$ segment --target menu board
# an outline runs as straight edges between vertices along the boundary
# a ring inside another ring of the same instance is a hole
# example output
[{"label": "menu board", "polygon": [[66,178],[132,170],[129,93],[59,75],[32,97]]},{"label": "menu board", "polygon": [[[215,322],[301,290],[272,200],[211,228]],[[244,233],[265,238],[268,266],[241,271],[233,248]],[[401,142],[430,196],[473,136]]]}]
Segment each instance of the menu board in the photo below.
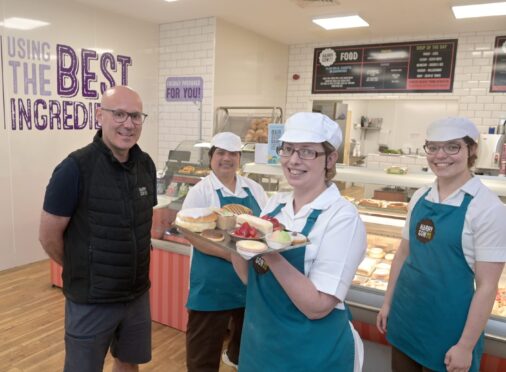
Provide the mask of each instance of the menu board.
[{"label": "menu board", "polygon": [[316,48],[314,54],[312,89],[312,94],[339,93],[401,92],[452,92],[457,44],[457,39],[450,40],[439,40],[352,46]]},{"label": "menu board", "polygon": [[490,92],[506,92],[506,36],[497,36],[495,42],[494,55],[491,80]]}]

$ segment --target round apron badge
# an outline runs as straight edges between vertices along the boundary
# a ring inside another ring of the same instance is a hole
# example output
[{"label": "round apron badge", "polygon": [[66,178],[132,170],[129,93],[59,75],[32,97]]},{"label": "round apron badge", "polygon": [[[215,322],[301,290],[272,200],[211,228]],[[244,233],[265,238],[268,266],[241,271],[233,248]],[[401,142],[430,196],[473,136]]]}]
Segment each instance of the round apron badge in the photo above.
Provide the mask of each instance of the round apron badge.
[{"label": "round apron badge", "polygon": [[257,256],[256,258],[255,256],[253,263],[253,267],[256,272],[261,275],[266,273],[269,271],[269,267],[261,256]]},{"label": "round apron badge", "polygon": [[434,238],[435,232],[435,227],[433,222],[429,219],[424,219],[420,221],[419,221],[417,225],[416,226],[416,237],[420,242],[425,243],[429,242],[430,241]]}]

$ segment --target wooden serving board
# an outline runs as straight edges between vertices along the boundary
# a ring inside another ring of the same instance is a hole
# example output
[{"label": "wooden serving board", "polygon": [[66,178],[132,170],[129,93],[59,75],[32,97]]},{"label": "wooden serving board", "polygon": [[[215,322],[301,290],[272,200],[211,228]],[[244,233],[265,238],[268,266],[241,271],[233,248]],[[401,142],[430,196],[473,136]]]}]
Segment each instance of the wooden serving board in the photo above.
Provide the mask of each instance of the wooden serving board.
[{"label": "wooden serving board", "polygon": [[[236,248],[236,243],[237,239],[231,238],[227,231],[216,229],[217,230],[224,233],[225,237],[223,241],[219,242],[212,241],[203,237],[202,237],[200,233],[196,233],[177,225],[177,229],[183,234],[191,237],[195,239],[196,242],[200,241],[207,244],[239,254]],[[303,247],[310,243],[308,239],[305,243],[296,245],[292,245],[285,248],[277,249],[273,249],[267,246],[267,250],[247,258],[247,260],[263,254],[274,252],[278,252],[278,253],[286,251]],[[265,239],[258,239],[256,240],[261,241],[267,245]],[[244,239],[247,240],[252,240],[250,239]]]}]

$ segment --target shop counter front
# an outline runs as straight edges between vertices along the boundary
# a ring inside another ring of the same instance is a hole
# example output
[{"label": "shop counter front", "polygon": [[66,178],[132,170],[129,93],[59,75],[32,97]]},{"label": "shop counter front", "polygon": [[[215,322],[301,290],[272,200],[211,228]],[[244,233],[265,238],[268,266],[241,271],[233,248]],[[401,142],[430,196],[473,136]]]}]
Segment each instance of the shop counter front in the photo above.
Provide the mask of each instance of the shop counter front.
[{"label": "shop counter front", "polygon": [[[173,198],[162,195],[158,195],[158,204],[154,209],[152,231],[152,247],[150,265],[150,277],[151,281],[150,300],[152,320],[182,331],[186,331],[188,316],[185,306],[188,294],[189,274],[191,248],[182,237],[177,241],[169,241],[157,239],[163,237],[164,231],[173,219],[175,212],[166,207],[171,203]],[[62,287],[62,267],[50,260],[50,278],[52,286]]]},{"label": "shop counter front", "polygon": [[[185,332],[188,318],[187,311],[185,307],[188,292],[190,257],[190,247],[185,245],[159,240],[153,239],[150,264],[150,277],[151,281],[150,298],[151,312],[152,320]],[[50,269],[51,285],[62,288],[62,280],[61,276],[62,270],[61,266],[51,260],[50,263]]]}]

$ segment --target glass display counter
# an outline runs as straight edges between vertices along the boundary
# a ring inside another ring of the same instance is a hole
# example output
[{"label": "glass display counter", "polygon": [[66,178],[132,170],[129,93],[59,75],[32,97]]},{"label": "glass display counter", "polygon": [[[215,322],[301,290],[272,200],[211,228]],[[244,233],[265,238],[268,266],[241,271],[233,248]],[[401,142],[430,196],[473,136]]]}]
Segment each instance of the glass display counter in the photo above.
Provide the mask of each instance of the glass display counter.
[{"label": "glass display counter", "polygon": [[[388,281],[391,263],[401,239],[407,210],[407,202],[416,189],[432,183],[435,175],[427,173],[396,175],[377,170],[370,170],[366,168],[338,166],[336,175],[333,180],[337,185],[342,195],[355,204],[366,226],[368,247],[366,257],[359,266],[346,300],[352,312],[355,325],[364,339],[385,343],[384,337],[378,333],[375,326],[377,313],[382,305]],[[499,288],[493,310],[485,330],[486,337],[485,350],[488,355],[484,359],[484,363],[506,363],[506,359],[491,360],[495,358],[506,358],[506,268],[499,283]],[[250,163],[243,166],[243,173],[247,176],[260,180],[268,180],[270,186],[277,183],[282,190],[287,188],[280,165],[256,164]],[[506,178],[479,176],[483,183],[502,198],[506,197]],[[495,369],[486,367],[482,364],[481,370],[495,371]],[[378,199],[378,194],[388,199]]]}]

